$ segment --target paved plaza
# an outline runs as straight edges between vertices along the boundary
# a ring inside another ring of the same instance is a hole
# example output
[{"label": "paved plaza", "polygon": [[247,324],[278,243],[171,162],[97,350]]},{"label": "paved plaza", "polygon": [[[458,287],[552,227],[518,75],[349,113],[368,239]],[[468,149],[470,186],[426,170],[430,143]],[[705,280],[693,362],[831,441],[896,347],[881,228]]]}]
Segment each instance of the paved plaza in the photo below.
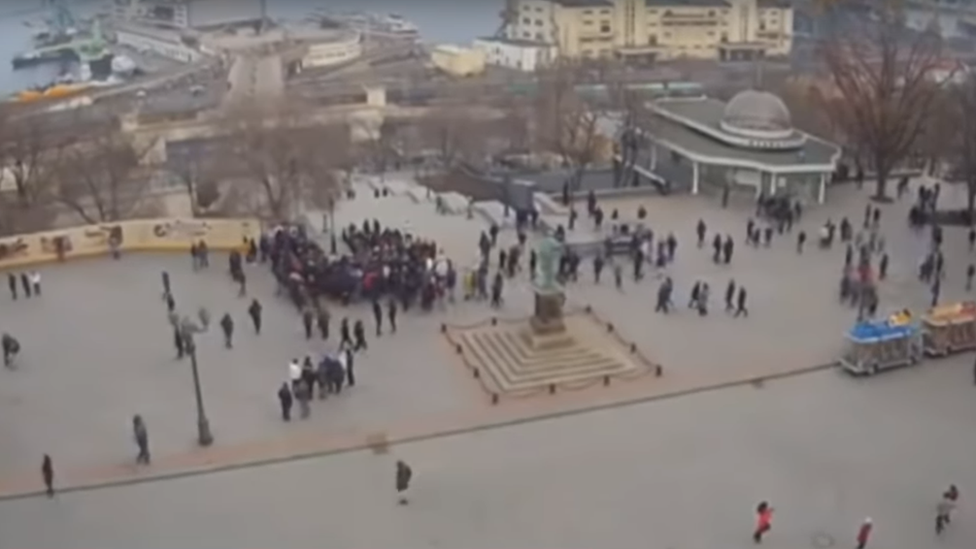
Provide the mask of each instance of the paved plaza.
[{"label": "paved plaza", "polygon": [[[523,547],[701,549],[755,547],[750,539],[755,503],[766,498],[777,509],[765,548],[852,547],[857,525],[868,515],[876,522],[870,547],[889,549],[967,549],[976,545],[976,527],[970,505],[976,479],[971,457],[976,449],[970,422],[976,411],[967,358],[963,357],[858,382],[834,370],[773,382],[760,389],[745,387],[399,446],[383,457],[361,452],[175,480],[0,503],[0,549],[99,547],[107,549],[280,547],[471,548]],[[934,513],[940,492],[950,483],[959,485],[962,497],[958,515],[942,539],[933,538]],[[395,459],[405,459],[415,469],[410,506],[396,506],[393,475]]]},{"label": "paved plaza", "polygon": [[[0,325],[21,340],[23,349],[16,371],[0,371],[0,495],[37,490],[39,455],[51,453],[63,484],[71,486],[220,466],[228,460],[238,463],[359,445],[379,434],[395,440],[563,411],[777,375],[834,361],[844,347],[843,333],[852,323],[855,312],[838,304],[838,287],[844,251],[842,245],[828,251],[816,249],[817,230],[828,217],[837,222],[846,214],[858,227],[870,189],[833,188],[828,207],[810,209],[792,235],[775,237],[771,249],[751,249],[742,243],[748,207],[720,209],[714,197],[650,197],[602,201],[606,213],[617,207],[622,218],[633,218],[640,203],[648,209],[648,223],[659,237],[673,231],[679,241],[676,263],[666,271],[675,281],[677,313],[666,316],[652,313],[658,282],[654,277],[635,285],[628,277],[622,292],[614,289],[608,273],[602,285],[593,284],[590,264],[581,265],[581,281],[567,289],[572,304],[588,304],[652,360],[664,366],[664,377],[598,388],[566,398],[543,396],[493,407],[439,333],[441,322],[461,325],[485,320],[492,314],[484,304],[462,303],[428,314],[412,312],[401,318],[399,334],[370,339],[370,350],[356,360],[357,386],[337,398],[313,403],[312,419],[283,424],[274,391],[286,378],[289,359],[330,349],[337,342],[305,341],[297,313],[284,299],[275,297],[274,281],[264,267],[248,266],[248,291],[264,303],[265,332],[255,338],[246,315],[248,300],[238,298],[226,272],[226,258],[214,253],[211,270],[192,273],[189,256],[129,255],[120,262],[93,260],[43,268],[45,296],[37,301],[0,299]],[[336,226],[374,218],[436,240],[462,269],[474,264],[477,238],[487,222],[458,215],[435,215],[433,203],[401,195],[379,198],[361,190],[356,199],[340,204]],[[216,319],[230,311],[237,323],[235,350],[224,350],[217,332],[201,337],[199,355],[207,411],[217,440],[212,450],[195,449],[195,412],[189,363],[176,361],[160,288],[160,271],[170,271],[179,309],[190,311],[205,305]],[[913,274],[928,235],[910,233],[905,221],[908,199],[883,207],[882,227],[891,256],[890,279],[881,285],[881,312],[906,307],[922,312],[930,299]],[[943,301],[962,298],[966,258],[964,230],[951,228],[945,231],[948,277],[943,286]],[[712,231],[731,234],[737,243],[731,266],[712,264],[710,247],[695,249],[694,227],[700,216]],[[148,425],[154,465],[135,473],[130,418],[141,413]],[[722,312],[721,299],[730,276],[749,290],[750,318],[733,320]],[[503,316],[525,316],[531,313],[531,292],[524,274],[506,286]],[[713,312],[705,319],[682,307],[696,278],[711,283]],[[342,315],[364,320],[371,335],[372,317],[365,306],[333,307],[333,331]],[[804,228],[810,236],[805,254],[795,253],[795,234]],[[503,231],[502,242],[514,242],[514,231]],[[947,188],[943,201],[956,200]]]}]

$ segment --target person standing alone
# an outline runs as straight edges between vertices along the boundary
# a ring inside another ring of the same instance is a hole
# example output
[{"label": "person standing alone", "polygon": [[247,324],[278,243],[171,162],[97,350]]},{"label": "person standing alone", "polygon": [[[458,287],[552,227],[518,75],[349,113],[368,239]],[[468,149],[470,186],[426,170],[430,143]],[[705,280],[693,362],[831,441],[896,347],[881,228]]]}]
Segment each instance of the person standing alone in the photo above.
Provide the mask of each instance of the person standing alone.
[{"label": "person standing alone", "polygon": [[753,539],[756,544],[761,543],[763,537],[771,528],[771,522],[773,513],[773,509],[767,501],[763,501],[758,504],[756,512],[757,514],[757,521],[755,530],[753,535]]}]

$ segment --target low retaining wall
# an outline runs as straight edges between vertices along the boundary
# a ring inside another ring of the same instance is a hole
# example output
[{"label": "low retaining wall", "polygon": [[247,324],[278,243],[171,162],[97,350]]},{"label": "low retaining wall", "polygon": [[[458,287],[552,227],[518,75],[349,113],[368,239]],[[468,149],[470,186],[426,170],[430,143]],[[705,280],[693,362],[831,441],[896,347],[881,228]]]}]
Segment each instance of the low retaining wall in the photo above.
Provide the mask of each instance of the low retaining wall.
[{"label": "low retaining wall", "polygon": [[260,234],[260,221],[253,219],[150,219],[93,225],[0,238],[0,269],[18,267],[67,259],[105,255],[110,252],[110,242],[117,241],[121,251],[171,251],[188,252],[192,243],[202,241],[212,250],[242,249],[245,239],[258,238]]}]

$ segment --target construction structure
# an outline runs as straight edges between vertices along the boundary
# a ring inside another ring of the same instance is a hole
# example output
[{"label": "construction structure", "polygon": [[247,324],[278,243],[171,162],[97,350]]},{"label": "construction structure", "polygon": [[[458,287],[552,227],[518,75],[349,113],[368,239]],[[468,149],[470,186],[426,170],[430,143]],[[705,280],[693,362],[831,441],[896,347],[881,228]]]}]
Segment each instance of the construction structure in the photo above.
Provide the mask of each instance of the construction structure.
[{"label": "construction structure", "polygon": [[267,9],[266,0],[115,0],[114,17],[120,21],[169,27],[180,29],[209,29],[250,24],[260,24],[267,19]]},{"label": "construction structure", "polygon": [[786,56],[791,53],[793,41],[793,7],[784,0],[513,0],[518,7],[506,9],[504,24],[506,38],[553,44],[560,57],[590,59],[614,57],[637,63],[686,58],[733,61]]}]

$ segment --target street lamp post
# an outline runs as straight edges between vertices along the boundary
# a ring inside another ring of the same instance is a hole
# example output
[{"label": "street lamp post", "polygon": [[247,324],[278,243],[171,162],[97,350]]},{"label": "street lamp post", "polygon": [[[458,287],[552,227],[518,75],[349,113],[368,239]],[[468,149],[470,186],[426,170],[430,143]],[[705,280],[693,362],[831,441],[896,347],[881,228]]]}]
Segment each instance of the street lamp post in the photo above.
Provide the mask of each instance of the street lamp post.
[{"label": "street lamp post", "polygon": [[335,230],[335,197],[330,195],[329,202],[329,222],[330,244],[330,255],[337,255],[337,242]]},{"label": "street lamp post", "polygon": [[178,329],[187,353],[190,357],[192,374],[194,386],[197,414],[198,444],[202,446],[208,446],[212,444],[214,439],[210,427],[209,421],[206,415],[198,366],[195,341],[195,334],[206,332],[209,325],[209,315],[205,309],[201,309],[199,313],[200,323],[195,323],[190,317],[184,317],[179,323]]}]

